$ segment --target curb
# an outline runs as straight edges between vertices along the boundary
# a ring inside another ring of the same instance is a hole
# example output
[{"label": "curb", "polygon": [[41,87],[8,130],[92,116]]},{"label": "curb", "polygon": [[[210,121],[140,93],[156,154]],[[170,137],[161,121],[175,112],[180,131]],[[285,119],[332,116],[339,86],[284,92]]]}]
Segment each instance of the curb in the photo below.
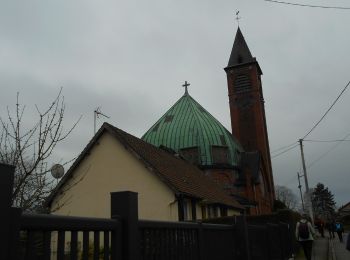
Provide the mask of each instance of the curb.
[{"label": "curb", "polygon": [[329,242],[328,257],[329,260],[336,260],[336,257],[334,249],[333,241],[330,237],[328,240]]}]

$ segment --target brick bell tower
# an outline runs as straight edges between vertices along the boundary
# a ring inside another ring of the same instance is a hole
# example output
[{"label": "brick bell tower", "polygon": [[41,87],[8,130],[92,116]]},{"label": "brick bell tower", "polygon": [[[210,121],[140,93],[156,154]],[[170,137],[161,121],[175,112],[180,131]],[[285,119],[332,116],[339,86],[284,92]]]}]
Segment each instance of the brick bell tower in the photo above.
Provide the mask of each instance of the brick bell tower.
[{"label": "brick bell tower", "polygon": [[263,180],[262,186],[264,186],[265,192],[260,192],[255,199],[265,205],[262,212],[271,211],[275,196],[269,145],[265,113],[263,93],[261,79],[262,71],[255,57],[252,56],[250,51],[239,27],[238,27],[228,64],[225,69],[227,76],[229,101],[231,120],[232,133],[239,141],[246,152],[258,152],[260,156],[260,167],[261,177]]}]

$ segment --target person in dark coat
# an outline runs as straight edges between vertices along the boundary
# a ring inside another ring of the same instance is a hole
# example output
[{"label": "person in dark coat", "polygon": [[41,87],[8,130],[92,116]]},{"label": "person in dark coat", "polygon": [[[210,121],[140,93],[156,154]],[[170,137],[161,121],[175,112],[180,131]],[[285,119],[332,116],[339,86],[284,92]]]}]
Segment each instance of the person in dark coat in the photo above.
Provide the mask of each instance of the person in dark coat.
[{"label": "person in dark coat", "polygon": [[335,224],[336,223],[332,221],[328,221],[326,225],[326,228],[328,231],[330,239],[336,238],[335,237],[335,233],[334,235],[335,227],[334,229]]},{"label": "person in dark coat", "polygon": [[336,231],[340,242],[343,242],[343,238],[342,233],[343,235],[344,229],[342,223],[341,224],[338,220],[335,224],[335,231]]}]

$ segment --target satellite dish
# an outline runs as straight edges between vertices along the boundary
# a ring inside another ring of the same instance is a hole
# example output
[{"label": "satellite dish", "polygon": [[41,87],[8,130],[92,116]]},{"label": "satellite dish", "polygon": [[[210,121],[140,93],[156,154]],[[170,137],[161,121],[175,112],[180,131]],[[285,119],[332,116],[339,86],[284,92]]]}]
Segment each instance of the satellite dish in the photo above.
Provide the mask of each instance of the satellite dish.
[{"label": "satellite dish", "polygon": [[51,168],[51,174],[54,178],[59,179],[64,175],[64,167],[62,165],[58,164],[54,164]]}]

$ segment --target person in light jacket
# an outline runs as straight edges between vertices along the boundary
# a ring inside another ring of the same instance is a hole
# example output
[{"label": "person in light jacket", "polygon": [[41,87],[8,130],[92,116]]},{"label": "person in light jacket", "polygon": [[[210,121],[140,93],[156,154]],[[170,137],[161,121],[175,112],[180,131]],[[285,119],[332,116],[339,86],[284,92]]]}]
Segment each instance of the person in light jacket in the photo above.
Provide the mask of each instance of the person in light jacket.
[{"label": "person in light jacket", "polygon": [[308,220],[308,218],[307,214],[302,214],[302,218],[301,219],[296,225],[296,229],[295,233],[297,241],[301,244],[302,248],[303,248],[304,254],[307,260],[311,260],[313,242],[315,235],[315,231],[311,224]]}]

